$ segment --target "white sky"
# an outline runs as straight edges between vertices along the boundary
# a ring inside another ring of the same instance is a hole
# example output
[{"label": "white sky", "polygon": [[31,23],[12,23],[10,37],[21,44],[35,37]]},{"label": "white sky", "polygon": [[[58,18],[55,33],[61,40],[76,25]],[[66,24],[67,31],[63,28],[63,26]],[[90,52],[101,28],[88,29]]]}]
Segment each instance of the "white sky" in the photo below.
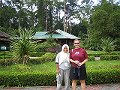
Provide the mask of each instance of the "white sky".
[{"label": "white sky", "polygon": [[[102,0],[91,0],[95,3],[93,4],[96,5]],[[64,16],[64,12],[62,10],[61,13],[60,17],[62,18]],[[74,22],[78,22],[79,24],[79,20],[75,19],[71,21]],[[120,0],[113,0],[115,3],[118,2],[120,3]],[[78,3],[81,4],[81,1],[84,1],[82,0],[79,0]],[[34,10],[35,12],[37,8],[35,6]],[[60,1],[65,1],[63,0],[57,0]],[[7,0],[2,0],[4,2]]]},{"label": "white sky", "polygon": [[[99,2],[100,1],[102,0],[91,0],[94,2],[94,5],[98,4]],[[112,1],[119,2],[120,2],[120,0],[114,0]],[[82,1],[84,0],[79,0],[79,3]],[[61,0],[59,1],[63,1],[65,0]]]},{"label": "white sky", "polygon": [[[92,0],[94,3],[94,5],[100,4],[98,3],[102,0]],[[80,21],[78,19],[75,19],[71,20],[71,22],[79,23]],[[61,17],[60,15],[61,19],[64,15],[64,12],[62,10],[61,13]],[[120,0],[113,0],[115,3],[118,2],[120,3]],[[78,3],[81,4],[81,1],[84,1],[82,0],[79,0]],[[59,1],[63,1],[65,0],[61,0]],[[109,0],[107,0],[107,1],[108,1]]]},{"label": "white sky", "polygon": [[[99,0],[93,0],[94,4],[94,5],[98,4]],[[79,2],[80,4],[82,0],[79,0]]]}]

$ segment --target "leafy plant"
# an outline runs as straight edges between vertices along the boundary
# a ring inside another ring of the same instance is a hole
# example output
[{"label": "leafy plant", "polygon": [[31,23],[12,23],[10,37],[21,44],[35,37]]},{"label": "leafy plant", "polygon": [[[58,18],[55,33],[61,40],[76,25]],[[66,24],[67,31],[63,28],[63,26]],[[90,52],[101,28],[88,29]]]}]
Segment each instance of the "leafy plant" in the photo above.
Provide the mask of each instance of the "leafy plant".
[{"label": "leafy plant", "polygon": [[58,45],[54,40],[54,39],[50,37],[51,38],[48,38],[45,42],[41,43],[38,44],[36,48],[37,51],[43,51],[41,52],[46,51],[48,50],[48,49],[57,47]]},{"label": "leafy plant", "polygon": [[113,51],[115,47],[114,42],[116,42],[111,39],[111,38],[107,38],[105,39],[101,39],[102,42],[101,47],[103,51],[109,52]]},{"label": "leafy plant", "polygon": [[46,62],[50,62],[55,60],[56,55],[57,54],[48,52],[46,53],[40,57],[34,58],[30,58],[29,63],[34,64],[41,64],[42,62],[42,64]]},{"label": "leafy plant", "polygon": [[27,63],[27,61],[29,58],[30,52],[34,50],[35,45],[32,41],[31,43],[31,37],[33,33],[32,30],[27,31],[29,30],[25,30],[19,29],[19,32],[20,36],[16,38],[18,39],[14,41],[13,44],[13,50],[14,54],[16,57],[19,63],[23,63],[23,64]]}]

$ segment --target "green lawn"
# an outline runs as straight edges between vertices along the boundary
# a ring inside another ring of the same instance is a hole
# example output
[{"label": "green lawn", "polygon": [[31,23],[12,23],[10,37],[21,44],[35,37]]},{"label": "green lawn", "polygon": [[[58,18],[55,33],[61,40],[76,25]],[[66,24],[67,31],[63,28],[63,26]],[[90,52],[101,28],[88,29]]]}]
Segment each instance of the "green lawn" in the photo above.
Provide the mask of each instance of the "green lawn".
[{"label": "green lawn", "polygon": [[[5,67],[0,66],[0,74],[14,74],[12,73],[16,74],[29,73],[55,73],[56,69],[55,71],[55,63],[53,62],[46,62],[46,63],[34,65],[25,65],[19,64],[8,66],[3,66]],[[114,67],[114,71],[115,69],[120,71],[120,60],[114,60],[108,61],[102,60],[100,61],[89,61],[86,63],[87,71],[88,72],[101,72],[105,70],[109,70],[110,72]]]}]

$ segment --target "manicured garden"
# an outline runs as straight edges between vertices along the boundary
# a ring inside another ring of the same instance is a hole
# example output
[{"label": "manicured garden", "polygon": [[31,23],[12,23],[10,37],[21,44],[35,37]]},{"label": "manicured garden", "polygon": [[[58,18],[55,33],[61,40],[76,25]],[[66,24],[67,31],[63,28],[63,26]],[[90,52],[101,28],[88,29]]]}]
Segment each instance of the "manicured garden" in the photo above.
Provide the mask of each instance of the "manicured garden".
[{"label": "manicured garden", "polygon": [[[89,84],[113,83],[120,83],[120,23],[119,25],[120,19],[120,3],[115,0],[103,0],[95,5],[95,0],[2,0],[0,2],[1,7],[0,12],[1,17],[0,18],[1,22],[0,23],[0,78],[0,87],[13,86],[20,86],[18,87],[27,86],[52,86],[52,85],[56,86],[56,70],[55,59],[56,55],[60,50],[62,45],[65,43],[69,45],[70,49],[74,48],[73,41],[76,38],[80,39],[80,46],[87,50],[88,56],[88,61],[86,64],[87,74],[87,78],[86,83]],[[61,11],[65,13],[61,18]],[[80,1],[82,4],[77,3]],[[5,51],[9,49],[11,51]],[[59,32],[56,31],[59,30]]]},{"label": "manicured garden", "polygon": [[[0,61],[1,66],[0,67],[0,86],[36,86],[45,86],[56,85],[56,75],[55,64],[54,62],[56,54],[55,53],[51,53],[47,52],[47,53],[44,52],[43,54],[41,53],[40,57],[34,59],[30,59],[27,64],[18,64],[12,59],[14,58],[8,59],[2,59]],[[109,53],[98,51],[87,51],[89,56],[89,60],[86,64],[87,70],[87,81],[86,79],[87,84],[91,84],[108,83],[120,83],[120,53],[118,52],[112,52],[108,54]],[[94,58],[96,56],[103,57],[103,55],[108,58],[103,58],[105,59],[95,61]],[[30,54],[33,56],[38,56],[38,54],[34,52],[34,53]],[[114,56],[117,56],[117,58],[112,57]],[[8,60],[10,61],[8,62],[7,60]],[[91,57],[93,58],[90,58]]]},{"label": "manicured garden", "polygon": [[[19,64],[3,67],[1,65],[0,70],[0,85],[11,86],[25,86],[30,85],[28,86],[45,85],[56,85],[55,76],[56,75],[55,68],[55,64],[52,60],[52,62],[47,62],[42,64],[32,65],[34,64],[29,65],[25,65]],[[119,83],[120,81],[120,59],[119,61],[111,60],[113,61],[108,61],[102,60],[104,61],[90,61],[86,63],[88,77],[87,80],[87,84],[91,84],[106,83]]]}]

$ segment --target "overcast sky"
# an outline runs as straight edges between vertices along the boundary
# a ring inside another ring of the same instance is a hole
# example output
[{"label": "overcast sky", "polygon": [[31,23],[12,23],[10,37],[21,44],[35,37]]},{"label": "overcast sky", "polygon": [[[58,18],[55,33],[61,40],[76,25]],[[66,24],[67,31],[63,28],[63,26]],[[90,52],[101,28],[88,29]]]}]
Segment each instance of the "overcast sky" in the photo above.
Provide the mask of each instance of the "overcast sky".
[{"label": "overcast sky", "polygon": [[[100,3],[98,2],[102,0],[92,0],[94,3],[94,5],[98,5],[96,4]],[[120,2],[120,0],[114,0],[112,1],[119,2]],[[82,1],[84,0],[79,0],[79,3]],[[63,1],[65,0],[60,0]]]},{"label": "overcast sky", "polygon": [[[93,4],[96,5],[102,0],[91,0],[95,3]],[[64,16],[64,12],[62,10],[61,13],[60,17],[62,18]],[[115,3],[118,2],[120,3],[120,0],[113,0]],[[80,1],[77,3],[81,4],[82,3],[80,2],[84,0],[78,0]],[[74,22],[78,21],[79,23],[79,21],[74,19],[73,22],[76,21]],[[34,11],[36,11],[37,8],[36,7]],[[7,0],[2,0],[4,2]],[[63,0],[58,0],[61,1],[65,1]]]}]

